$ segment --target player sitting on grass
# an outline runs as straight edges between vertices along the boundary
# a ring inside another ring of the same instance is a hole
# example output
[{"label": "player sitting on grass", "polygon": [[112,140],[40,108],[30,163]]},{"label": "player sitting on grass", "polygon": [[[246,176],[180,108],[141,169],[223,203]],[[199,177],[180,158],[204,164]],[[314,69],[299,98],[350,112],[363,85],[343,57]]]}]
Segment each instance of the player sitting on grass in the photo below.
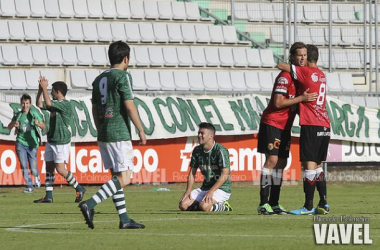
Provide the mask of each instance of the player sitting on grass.
[{"label": "player sitting on grass", "polygon": [[[232,211],[232,208],[228,202],[231,194],[230,165],[229,152],[224,146],[214,141],[215,132],[215,128],[212,124],[203,122],[199,125],[198,138],[200,144],[193,149],[190,166],[191,168],[188,175],[187,186],[186,190],[179,202],[179,206],[180,210],[185,211],[197,210],[206,211]],[[201,188],[191,190],[195,180],[195,175],[198,168],[199,168],[204,177],[204,180]]]}]

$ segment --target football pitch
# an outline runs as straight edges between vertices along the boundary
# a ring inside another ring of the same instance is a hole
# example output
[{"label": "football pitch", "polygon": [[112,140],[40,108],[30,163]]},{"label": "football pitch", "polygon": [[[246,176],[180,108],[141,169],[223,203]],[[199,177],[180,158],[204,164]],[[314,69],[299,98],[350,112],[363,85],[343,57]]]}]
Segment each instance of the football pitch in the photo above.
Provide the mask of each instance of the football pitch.
[{"label": "football pitch", "polygon": [[[234,250],[247,249],[307,249],[328,248],[347,249],[380,248],[380,214],[379,203],[380,185],[376,183],[328,183],[328,199],[331,211],[326,217],[336,217],[345,216],[369,218],[370,235],[373,245],[353,245],[351,240],[351,245],[316,245],[313,227],[313,216],[308,215],[298,216],[291,215],[259,216],[256,211],[259,200],[259,186],[248,183],[233,183],[233,193],[229,202],[233,208],[233,212],[182,212],[178,210],[178,201],[185,189],[185,184],[170,184],[162,186],[143,185],[139,186],[130,186],[125,189],[128,210],[131,218],[144,224],[146,228],[142,230],[118,230],[119,220],[111,198],[96,207],[94,220],[95,230],[90,230],[84,222],[83,217],[74,201],[75,191],[68,187],[56,187],[54,191],[54,204],[34,204],[33,200],[43,196],[45,188],[37,189],[31,194],[22,194],[22,187],[0,188],[0,249],[148,249],[230,249]],[[287,209],[300,208],[303,204],[303,193],[302,184],[283,186],[280,203]],[[98,186],[87,186],[86,200],[98,190]],[[166,187],[171,191],[155,191],[156,187]],[[318,197],[316,192],[315,203]]]}]

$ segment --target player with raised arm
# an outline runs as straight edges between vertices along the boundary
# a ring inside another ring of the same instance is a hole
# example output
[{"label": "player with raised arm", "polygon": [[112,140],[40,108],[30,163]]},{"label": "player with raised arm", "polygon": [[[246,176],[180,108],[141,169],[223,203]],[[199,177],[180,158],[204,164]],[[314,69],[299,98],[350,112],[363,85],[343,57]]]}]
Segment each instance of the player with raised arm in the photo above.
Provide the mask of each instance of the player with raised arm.
[{"label": "player with raised arm", "polygon": [[[180,210],[185,211],[195,210],[208,211],[212,211],[216,212],[221,211],[233,211],[228,201],[230,197],[231,193],[230,166],[229,152],[226,148],[214,140],[215,132],[215,127],[210,123],[203,122],[199,124],[198,139],[200,145],[195,147],[192,153],[190,165],[191,168],[188,175],[187,186],[186,190],[180,199],[179,204]],[[204,178],[201,188],[199,188],[192,190],[192,187],[195,181],[195,175],[198,168],[199,168]]]},{"label": "player with raised arm", "polygon": [[133,161],[133,151],[130,122],[131,120],[139,132],[140,142],[142,145],[146,145],[146,137],[138,112],[134,103],[134,96],[132,90],[132,78],[129,72],[126,72],[129,63],[130,55],[130,48],[127,43],[120,41],[110,44],[108,52],[111,67],[99,75],[93,82],[92,101],[92,111],[95,124],[98,132],[97,139],[103,162],[105,168],[110,170],[112,175],[112,179],[104,184],[91,198],[80,203],[79,206],[89,228],[94,229],[93,219],[95,206],[110,197],[112,198],[120,218],[119,229],[141,229],[146,227],[142,224],[140,224],[129,218],[127,213],[125,197],[123,187],[127,186],[130,182],[130,178],[134,166]]},{"label": "player with raised arm", "polygon": [[[316,99],[317,93],[308,94],[308,89],[304,91],[302,95],[297,96],[296,86],[289,72],[281,71],[275,81],[272,92],[270,101],[262,116],[258,136],[258,151],[266,155],[266,160],[261,171],[260,182],[260,203],[257,209],[258,213],[263,215],[280,214],[287,214],[287,211],[279,204],[280,192],[282,183],[283,169],[286,167],[289,154],[291,139],[291,129],[298,107],[298,103],[303,102],[312,101]],[[307,55],[306,45],[301,42],[296,42],[291,46],[289,61],[296,65],[305,66]]]},{"label": "player with raised arm", "polygon": [[[317,67],[317,63],[319,55],[318,48],[313,45],[307,45],[307,67],[301,67],[284,63],[279,63],[277,68],[291,72],[292,76],[299,84],[299,92],[309,89],[312,92],[318,92],[318,98],[312,102],[300,103],[300,123],[301,127],[300,144],[300,158],[304,171],[304,177],[303,181],[305,196],[305,202],[303,208],[295,210],[289,211],[290,214],[301,215],[318,213],[327,214],[329,211],[326,194],[327,194],[326,182],[323,169],[321,167],[321,163],[326,160],[330,136],[330,122],[326,107],[326,78],[324,73]],[[319,192],[320,200],[317,209],[313,208],[313,200],[316,185]]]}]

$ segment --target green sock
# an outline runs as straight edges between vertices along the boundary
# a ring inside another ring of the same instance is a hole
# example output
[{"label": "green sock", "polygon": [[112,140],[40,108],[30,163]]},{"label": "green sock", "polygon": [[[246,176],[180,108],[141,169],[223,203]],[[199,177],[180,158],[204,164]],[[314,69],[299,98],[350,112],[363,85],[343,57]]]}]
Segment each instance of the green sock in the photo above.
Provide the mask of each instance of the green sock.
[{"label": "green sock", "polygon": [[126,223],[130,221],[130,218],[128,217],[126,205],[125,197],[123,188],[122,188],[116,192],[112,197],[114,203],[119,216],[121,222]]},{"label": "green sock", "polygon": [[55,180],[55,176],[54,173],[46,173],[45,184],[45,188],[46,192],[45,197],[51,199],[53,198],[53,185]]},{"label": "green sock", "polygon": [[69,185],[73,187],[79,192],[83,191],[83,187],[78,183],[76,179],[72,174],[70,171],[69,171],[67,175],[66,174],[65,178]]},{"label": "green sock", "polygon": [[93,209],[96,205],[112,196],[118,192],[121,188],[121,186],[119,180],[116,178],[111,178],[113,179],[109,181],[102,185],[102,186],[90,199],[86,201],[87,204],[90,209]]}]

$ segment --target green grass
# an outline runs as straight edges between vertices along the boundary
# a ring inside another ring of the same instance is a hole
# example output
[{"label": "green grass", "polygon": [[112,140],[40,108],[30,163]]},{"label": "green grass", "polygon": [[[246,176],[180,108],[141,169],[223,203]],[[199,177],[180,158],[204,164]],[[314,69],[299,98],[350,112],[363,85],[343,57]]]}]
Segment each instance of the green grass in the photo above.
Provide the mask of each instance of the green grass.
[{"label": "green grass", "polygon": [[[314,249],[319,248],[354,249],[362,249],[364,246],[343,245],[337,246],[316,246],[312,228],[314,216],[258,216],[256,210],[259,200],[259,188],[251,183],[234,183],[230,203],[234,210],[230,212],[209,213],[199,212],[179,212],[178,201],[184,190],[186,184],[177,184],[165,185],[172,190],[168,192],[151,191],[156,186],[130,186],[125,190],[130,217],[146,225],[145,230],[118,230],[118,218],[112,201],[108,200],[97,206],[94,220],[95,230],[88,229],[74,201],[74,191],[68,187],[61,188],[57,187],[54,192],[54,204],[33,204],[33,200],[42,197],[44,190],[40,189],[31,194],[22,194],[22,188],[0,188],[0,235],[1,249],[135,249],[231,249],[235,250],[246,249]],[[380,247],[380,225],[379,198],[380,188],[379,184],[356,183],[328,184],[329,203],[332,210],[328,216],[365,216],[370,218],[370,235],[373,241],[373,246],[365,246],[374,249]],[[295,186],[286,186],[282,189],[281,204],[288,209],[301,208],[303,201],[302,185]],[[99,189],[98,187],[87,187],[86,200]]]}]

